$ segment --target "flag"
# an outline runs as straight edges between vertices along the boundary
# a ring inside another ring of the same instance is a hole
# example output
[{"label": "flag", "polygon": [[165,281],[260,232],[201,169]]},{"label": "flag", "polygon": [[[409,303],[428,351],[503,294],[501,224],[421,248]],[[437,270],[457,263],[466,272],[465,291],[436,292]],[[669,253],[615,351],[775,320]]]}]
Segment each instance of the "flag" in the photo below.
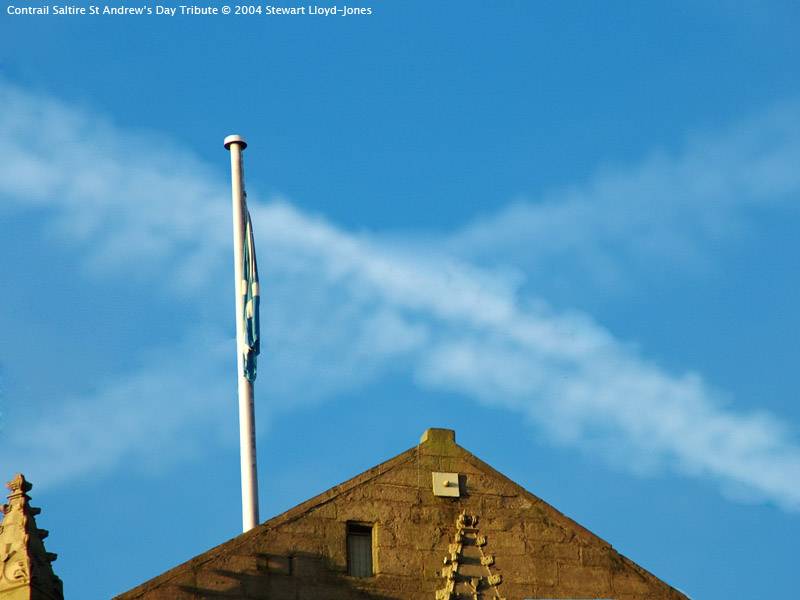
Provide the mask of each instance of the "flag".
[{"label": "flag", "polygon": [[243,355],[243,376],[252,383],[256,378],[256,358],[260,351],[260,324],[259,319],[260,291],[251,219],[249,212],[245,206],[245,230],[243,240],[241,293],[243,297],[243,313],[244,340]]}]

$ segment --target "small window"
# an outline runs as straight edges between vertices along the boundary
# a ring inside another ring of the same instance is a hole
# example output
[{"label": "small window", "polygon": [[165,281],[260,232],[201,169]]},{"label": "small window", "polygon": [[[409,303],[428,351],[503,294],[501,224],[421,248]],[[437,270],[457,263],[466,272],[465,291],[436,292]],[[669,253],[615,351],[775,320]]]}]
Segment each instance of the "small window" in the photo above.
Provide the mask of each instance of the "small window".
[{"label": "small window", "polygon": [[267,571],[274,573],[286,575],[292,575],[292,556],[266,555],[263,558],[265,567]]},{"label": "small window", "polygon": [[372,526],[368,524],[347,522],[347,557],[348,575],[356,577],[369,577],[373,575],[372,554]]}]

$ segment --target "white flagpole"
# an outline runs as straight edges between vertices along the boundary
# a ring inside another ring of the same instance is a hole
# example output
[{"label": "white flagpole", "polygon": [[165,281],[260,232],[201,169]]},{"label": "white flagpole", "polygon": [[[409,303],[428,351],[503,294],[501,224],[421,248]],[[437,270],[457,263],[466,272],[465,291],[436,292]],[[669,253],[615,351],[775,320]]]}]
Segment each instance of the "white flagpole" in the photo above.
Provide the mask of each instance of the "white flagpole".
[{"label": "white flagpole", "polygon": [[243,271],[242,255],[245,231],[245,203],[242,164],[242,153],[247,145],[244,139],[238,135],[230,135],[225,138],[224,145],[230,151],[231,161],[234,261],[236,310],[236,330],[240,440],[241,483],[242,487],[242,512],[243,532],[247,531],[258,525],[258,492],[256,458],[253,385],[244,375],[243,349],[245,345],[244,332],[244,301],[242,290],[245,283]]}]

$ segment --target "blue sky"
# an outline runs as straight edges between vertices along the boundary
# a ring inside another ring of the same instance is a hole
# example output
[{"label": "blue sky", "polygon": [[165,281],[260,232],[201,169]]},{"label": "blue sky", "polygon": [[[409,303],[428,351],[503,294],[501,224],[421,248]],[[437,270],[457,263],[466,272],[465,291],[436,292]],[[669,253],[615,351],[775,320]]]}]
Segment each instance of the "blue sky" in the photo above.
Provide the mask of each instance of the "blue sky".
[{"label": "blue sky", "polygon": [[374,2],[370,17],[24,17],[0,17],[0,409],[2,413],[0,475],[28,474],[68,596],[107,598],[237,534],[240,521],[228,168],[222,137],[234,131],[247,136],[246,174],[262,279],[265,347],[256,387],[262,518],[269,517],[407,448],[431,425],[455,428],[460,443],[690,596],[702,599],[788,597],[795,588],[794,544],[800,529],[800,456],[798,395],[800,127],[798,7],[790,2],[549,4],[534,2]]}]

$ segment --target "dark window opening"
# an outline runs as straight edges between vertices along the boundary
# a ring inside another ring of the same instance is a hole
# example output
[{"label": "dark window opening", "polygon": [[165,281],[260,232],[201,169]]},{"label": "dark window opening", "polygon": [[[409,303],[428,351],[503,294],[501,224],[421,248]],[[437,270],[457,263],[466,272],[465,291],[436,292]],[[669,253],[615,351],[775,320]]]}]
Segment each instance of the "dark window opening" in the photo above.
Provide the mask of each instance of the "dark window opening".
[{"label": "dark window opening", "polygon": [[286,575],[292,575],[292,562],[293,564],[292,556],[270,555],[264,555],[264,566],[268,572]]},{"label": "dark window opening", "polygon": [[347,522],[347,561],[348,575],[356,577],[369,577],[373,575],[372,554],[372,526],[368,524]]}]

